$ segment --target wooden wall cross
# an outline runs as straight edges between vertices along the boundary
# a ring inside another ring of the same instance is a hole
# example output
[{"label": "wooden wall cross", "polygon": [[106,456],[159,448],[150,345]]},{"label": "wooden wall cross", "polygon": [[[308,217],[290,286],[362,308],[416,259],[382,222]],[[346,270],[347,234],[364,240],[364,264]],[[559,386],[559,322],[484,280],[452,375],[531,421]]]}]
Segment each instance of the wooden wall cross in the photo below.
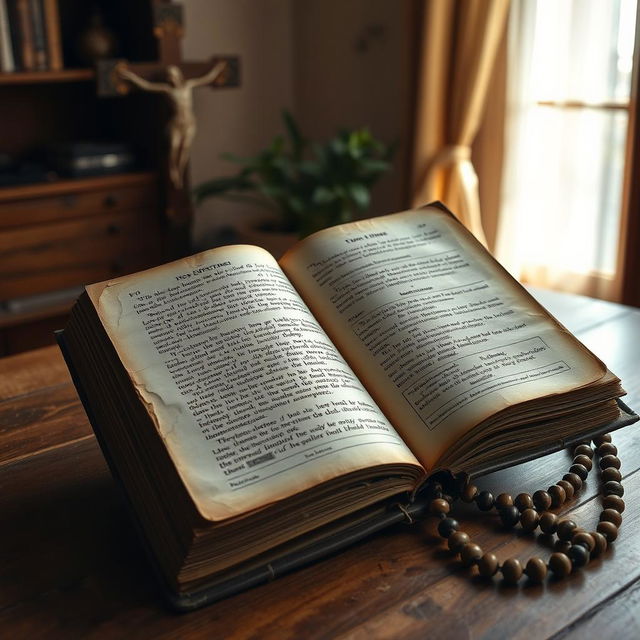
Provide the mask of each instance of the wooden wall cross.
[{"label": "wooden wall cross", "polygon": [[[153,82],[166,80],[166,69],[171,65],[178,66],[186,80],[201,76],[219,62],[226,62],[225,71],[212,82],[211,86],[217,88],[239,87],[240,83],[240,71],[239,56],[219,55],[206,62],[187,62],[182,60],[181,49],[181,39],[184,34],[182,4],[158,0],[153,3],[153,32],[158,44],[158,62],[127,63],[128,69],[147,80]],[[103,60],[98,63],[97,85],[98,95],[104,97],[121,95],[127,92],[126,85],[117,78],[114,72],[117,65],[127,61],[117,60]]]},{"label": "wooden wall cross", "polygon": [[151,82],[167,81],[167,70],[169,66],[176,66],[181,70],[186,80],[202,76],[219,62],[225,62],[225,71],[209,84],[214,89],[240,87],[240,61],[238,56],[225,55],[213,56],[208,62],[185,61],[174,63],[150,62],[130,62],[120,59],[100,60],[97,64],[97,92],[100,97],[111,97],[128,94],[130,88],[126,82],[118,78],[115,68],[124,64],[127,68],[143,78]]},{"label": "wooden wall cross", "polygon": [[192,90],[198,86],[209,86],[215,89],[240,87],[240,61],[238,56],[228,55],[216,55],[207,62],[182,61],[180,42],[183,35],[183,11],[181,5],[170,2],[155,1],[153,5],[154,15],[154,33],[158,43],[158,60],[154,62],[132,62],[116,59],[102,60],[97,63],[97,92],[100,97],[112,97],[125,95],[134,88],[166,95],[171,112],[169,119],[169,140],[167,160],[164,164],[166,179],[162,182],[165,186],[165,219],[185,236],[176,253],[185,253],[188,249],[188,226],[192,218],[191,203],[185,173],[191,142],[195,133],[195,119],[192,108]]}]

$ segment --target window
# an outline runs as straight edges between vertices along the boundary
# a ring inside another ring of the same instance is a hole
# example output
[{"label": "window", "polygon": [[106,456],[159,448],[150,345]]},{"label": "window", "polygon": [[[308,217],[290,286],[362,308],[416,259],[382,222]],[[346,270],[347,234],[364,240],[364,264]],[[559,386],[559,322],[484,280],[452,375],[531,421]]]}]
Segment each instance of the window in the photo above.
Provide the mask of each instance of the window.
[{"label": "window", "polygon": [[509,58],[507,112],[507,144],[503,190],[503,205],[497,255],[518,278],[529,283],[610,298],[614,296],[632,66],[636,12],[636,0],[514,0],[509,27]]}]

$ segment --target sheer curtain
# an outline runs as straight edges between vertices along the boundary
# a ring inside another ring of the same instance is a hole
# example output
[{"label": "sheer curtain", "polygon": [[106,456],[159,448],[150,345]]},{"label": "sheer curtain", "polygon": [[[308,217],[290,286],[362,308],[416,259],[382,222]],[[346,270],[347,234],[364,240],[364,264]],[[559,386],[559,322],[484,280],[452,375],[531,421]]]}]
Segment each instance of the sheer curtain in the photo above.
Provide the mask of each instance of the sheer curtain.
[{"label": "sheer curtain", "polygon": [[507,144],[505,156],[502,202],[496,256],[515,276],[528,283],[609,298],[615,297],[617,246],[623,176],[635,15],[635,0],[513,0],[510,18],[507,93]]}]

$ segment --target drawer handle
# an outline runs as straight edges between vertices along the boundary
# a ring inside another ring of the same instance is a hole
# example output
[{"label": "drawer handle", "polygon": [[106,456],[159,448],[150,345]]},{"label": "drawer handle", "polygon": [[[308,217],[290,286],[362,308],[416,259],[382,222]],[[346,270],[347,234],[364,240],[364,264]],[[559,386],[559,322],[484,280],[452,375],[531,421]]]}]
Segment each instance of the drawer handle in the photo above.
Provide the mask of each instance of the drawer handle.
[{"label": "drawer handle", "polygon": [[113,208],[114,207],[118,204],[118,201],[115,195],[111,194],[108,194],[104,199],[104,203],[105,207],[109,208]]},{"label": "drawer handle", "polygon": [[109,224],[106,229],[108,235],[118,235],[121,231],[120,227],[118,225],[114,224]]}]

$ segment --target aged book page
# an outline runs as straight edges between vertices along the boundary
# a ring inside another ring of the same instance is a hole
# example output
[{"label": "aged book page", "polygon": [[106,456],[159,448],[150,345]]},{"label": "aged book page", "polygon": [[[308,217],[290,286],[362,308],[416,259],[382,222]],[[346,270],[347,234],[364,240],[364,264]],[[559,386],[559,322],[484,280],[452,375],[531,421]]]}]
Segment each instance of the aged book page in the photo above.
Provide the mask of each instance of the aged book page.
[{"label": "aged book page", "polygon": [[605,376],[606,368],[526,294],[451,215],[436,208],[427,208],[334,227],[308,237],[280,259],[283,269],[362,381],[425,467],[430,470],[444,451],[481,421],[512,404],[562,392],[594,382]]},{"label": "aged book page", "polygon": [[378,465],[412,465],[405,473],[417,480],[424,471],[320,327],[270,254],[256,247],[234,246],[210,251],[148,271],[88,287],[87,292],[138,393],[146,405],[178,471],[201,514],[212,521],[240,515],[339,476]]}]

